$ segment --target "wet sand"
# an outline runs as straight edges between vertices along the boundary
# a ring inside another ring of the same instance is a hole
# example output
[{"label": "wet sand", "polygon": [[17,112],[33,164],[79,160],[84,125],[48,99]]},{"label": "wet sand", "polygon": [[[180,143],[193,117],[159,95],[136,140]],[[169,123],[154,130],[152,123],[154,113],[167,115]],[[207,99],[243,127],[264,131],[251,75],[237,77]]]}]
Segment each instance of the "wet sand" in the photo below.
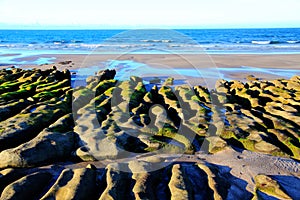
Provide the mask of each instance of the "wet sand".
[{"label": "wet sand", "polygon": [[90,55],[44,55],[41,57],[56,57],[58,62],[67,60],[71,60],[80,65],[84,67],[98,64],[101,62],[108,60],[132,60],[143,63],[148,64],[155,63],[177,68],[189,68],[194,66],[199,67],[234,67],[247,66],[265,68],[283,68],[300,69],[300,54],[284,55],[268,55],[258,54],[260,55],[252,54],[215,54],[211,55],[205,54],[181,54],[177,55],[159,54],[126,54],[122,55],[104,54],[94,54]]},{"label": "wet sand", "polygon": [[[191,85],[203,84],[204,82],[199,80],[199,77],[206,79],[205,82],[214,82],[218,79],[235,80],[246,80],[248,75],[253,75],[260,79],[290,78],[294,74],[300,74],[300,54],[209,54],[136,54],[95,54],[44,54],[25,57],[19,57],[11,60],[17,62],[26,62],[31,63],[41,58],[47,60],[47,59],[55,63],[40,65],[24,64],[18,65],[27,68],[31,68],[36,67],[40,68],[51,67],[54,65],[60,70],[67,69],[78,72],[78,70],[83,68],[87,69],[93,66],[98,66],[100,70],[106,68],[106,62],[113,60],[124,61],[128,63],[132,62],[145,64],[151,68],[146,75],[140,73],[135,75],[146,77],[160,77],[171,76],[179,80],[180,84],[188,79]],[[184,77],[180,74],[169,73],[172,69],[189,70],[191,72],[185,71]],[[161,69],[165,70],[165,74],[161,75]],[[0,66],[0,68],[5,68],[6,66]],[[64,63],[66,61],[73,61],[70,63],[68,62]]]},{"label": "wet sand", "polygon": [[300,69],[300,54],[177,54],[120,54],[122,55],[114,54],[44,54],[32,56],[27,57],[23,57],[15,59],[16,62],[25,61],[31,61],[35,60],[39,58],[56,58],[55,62],[59,62],[68,60],[72,60],[76,65],[72,67],[85,67],[99,65],[101,62],[109,60],[132,60],[143,63],[148,64],[158,64],[165,65],[176,68],[190,68],[195,66],[198,67],[234,67],[247,66],[263,68],[281,68]]}]

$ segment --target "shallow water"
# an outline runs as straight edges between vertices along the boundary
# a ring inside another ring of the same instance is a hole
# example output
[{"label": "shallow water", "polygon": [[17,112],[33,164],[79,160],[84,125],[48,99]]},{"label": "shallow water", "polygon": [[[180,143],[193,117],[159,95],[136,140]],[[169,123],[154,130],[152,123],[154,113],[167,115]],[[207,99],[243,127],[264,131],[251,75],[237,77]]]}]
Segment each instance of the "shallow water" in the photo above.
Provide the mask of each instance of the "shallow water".
[{"label": "shallow water", "polygon": [[245,66],[238,68],[225,67],[205,68],[197,68],[189,69],[164,67],[160,68],[155,68],[148,65],[130,60],[112,60],[102,63],[98,66],[94,66],[86,68],[81,68],[77,70],[72,70],[72,72],[76,72],[76,75],[73,75],[73,81],[79,80],[83,80],[87,77],[93,75],[100,70],[107,69],[115,69],[117,72],[116,79],[121,80],[128,80],[132,76],[138,76],[143,77],[146,83],[154,77],[158,77],[163,80],[169,77],[176,77],[177,80],[189,80],[189,78],[200,78],[210,80],[216,80],[220,79],[231,80],[232,78],[231,74],[236,74],[238,75],[243,74],[247,75],[252,74],[262,74],[271,75],[280,78],[290,78],[296,74],[300,74],[300,70],[292,69],[260,68]]},{"label": "shallow water", "polygon": [[[8,55],[2,54],[5,56],[0,56],[0,61],[1,65],[40,65],[48,63],[49,64],[54,63],[55,57],[43,57],[37,56],[37,54],[33,52],[18,53],[10,52],[6,52],[9,53]],[[33,59],[27,60],[24,58],[28,57],[33,57],[31,56],[36,56],[36,59],[31,60]],[[10,53],[12,55],[9,55]]]},{"label": "shallow water", "polygon": [[106,62],[102,63],[98,66],[94,66],[85,68],[81,68],[77,70],[71,70],[71,72],[75,72],[77,74],[72,76],[72,80],[74,81],[75,85],[79,85],[76,82],[82,81],[89,76],[95,75],[99,71],[105,69],[115,69],[117,72],[115,79],[123,81],[124,80],[129,80],[131,76],[135,76],[142,77],[145,84],[149,84],[153,78],[158,77],[162,82],[169,77],[174,77],[175,79],[174,84],[177,85],[188,83],[189,78],[216,79],[224,78],[219,73],[217,68],[213,69],[196,69],[172,68],[165,66],[161,67],[163,68],[152,67],[143,63],[136,62],[131,60],[121,60],[123,61],[115,60],[111,60]]}]

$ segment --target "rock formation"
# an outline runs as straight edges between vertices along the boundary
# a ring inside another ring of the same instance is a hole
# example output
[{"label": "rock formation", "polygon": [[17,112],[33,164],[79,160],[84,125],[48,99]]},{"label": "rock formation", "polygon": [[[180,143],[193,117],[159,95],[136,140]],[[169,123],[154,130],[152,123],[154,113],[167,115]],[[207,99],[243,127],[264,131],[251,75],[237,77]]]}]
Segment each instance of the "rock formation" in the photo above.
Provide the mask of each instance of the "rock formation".
[{"label": "rock formation", "polygon": [[70,71],[59,71],[55,68],[44,70],[37,69],[27,70],[16,68],[0,70],[0,199],[227,199],[299,199],[300,151],[299,129],[300,119],[300,76],[295,76],[288,80],[282,79],[270,81],[259,80],[249,75],[248,82],[219,80],[212,92],[202,86],[173,85],[173,78],[169,78],[163,85],[156,85],[148,91],[140,77],[132,77],[126,81],[113,80],[117,72],[113,70],[104,70],[86,79],[87,87],[71,88]]}]

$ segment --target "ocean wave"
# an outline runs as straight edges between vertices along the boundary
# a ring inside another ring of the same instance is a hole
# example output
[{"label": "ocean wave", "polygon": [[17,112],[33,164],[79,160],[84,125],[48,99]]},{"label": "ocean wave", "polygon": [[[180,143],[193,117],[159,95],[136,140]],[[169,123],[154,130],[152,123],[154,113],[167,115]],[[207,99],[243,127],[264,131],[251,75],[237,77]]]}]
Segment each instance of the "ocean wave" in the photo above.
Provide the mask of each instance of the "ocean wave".
[{"label": "ocean wave", "polygon": [[71,39],[73,40],[55,40],[47,42],[45,43],[52,43],[57,45],[61,44],[65,44],[74,43],[74,44],[83,43],[83,41],[81,40],[77,40]]},{"label": "ocean wave", "polygon": [[288,40],[290,41],[285,41],[290,44],[295,44],[300,43],[300,41],[296,40]]},{"label": "ocean wave", "polygon": [[296,44],[300,43],[300,41],[298,40],[293,40],[283,41],[279,41],[263,40],[254,40],[250,42],[253,44],[265,45],[270,44]]},{"label": "ocean wave", "polygon": [[84,44],[81,44],[78,46],[90,49],[98,48],[103,47],[103,44],[88,44],[82,43]]},{"label": "ocean wave", "polygon": [[147,51],[151,52],[156,51],[182,51],[189,52],[212,51],[273,51],[271,50],[278,51],[278,50],[285,51],[300,51],[300,42],[295,41],[292,43],[284,42],[271,45],[271,42],[262,40],[257,42],[262,45],[255,45],[249,42],[247,43],[229,43],[223,44],[216,43],[202,44],[198,44],[176,43],[178,42],[170,43],[117,43],[96,43],[92,44],[88,43],[66,43],[62,44],[44,43],[33,44],[25,43],[20,43],[14,44],[8,43],[0,43],[0,50],[7,50],[5,49],[14,50],[27,50],[32,51],[41,50],[41,51],[45,50],[72,51],[80,51],[87,52],[91,51],[112,52],[118,52]]},{"label": "ocean wave", "polygon": [[264,40],[266,41],[262,40],[260,41],[254,40],[250,43],[255,44],[261,45],[274,44],[279,44],[282,42],[278,41]]},{"label": "ocean wave", "polygon": [[79,43],[83,43],[83,41],[81,40],[75,40],[71,39],[73,40],[67,40],[63,39],[61,40],[51,40],[43,42],[32,42],[32,43],[47,44],[56,44],[54,45],[64,44],[77,43],[75,44]]},{"label": "ocean wave", "polygon": [[188,37],[180,37],[165,31],[148,30],[144,31],[133,31],[132,33],[120,34],[123,31],[103,30],[82,30],[78,31],[74,30],[52,31],[18,31],[18,35],[14,30],[10,31],[4,31],[0,30],[0,39],[1,49],[9,48],[14,49],[43,50],[53,49],[62,50],[79,50],[88,51],[96,48],[100,48],[104,51],[110,51],[116,48],[122,49],[141,48],[171,49],[179,50],[191,47],[192,48],[199,44],[209,49],[247,49],[256,49],[260,50],[269,49],[285,49],[289,50],[300,49],[300,28],[296,29],[242,29],[198,30],[177,30]]},{"label": "ocean wave", "polygon": [[55,40],[51,42],[54,44],[66,44],[70,42],[66,40],[65,40]]},{"label": "ocean wave", "polygon": [[174,41],[165,39],[161,40],[151,40],[147,39],[149,40],[140,40],[141,42],[154,43],[171,43]]},{"label": "ocean wave", "polygon": [[71,40],[71,43],[83,43],[83,41],[79,40]]}]

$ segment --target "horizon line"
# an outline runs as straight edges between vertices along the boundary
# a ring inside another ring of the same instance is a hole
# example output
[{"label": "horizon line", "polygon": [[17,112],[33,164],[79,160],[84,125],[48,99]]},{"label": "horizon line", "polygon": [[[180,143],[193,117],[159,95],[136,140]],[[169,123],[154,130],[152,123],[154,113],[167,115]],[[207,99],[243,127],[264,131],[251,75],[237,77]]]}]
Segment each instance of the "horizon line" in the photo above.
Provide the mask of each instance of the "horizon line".
[{"label": "horizon line", "polygon": [[265,27],[259,26],[255,27],[256,26],[252,27],[169,27],[165,28],[157,27],[100,27],[51,27],[10,27],[4,28],[0,27],[0,30],[156,30],[154,29],[160,30],[158,29],[165,30],[169,29],[172,30],[196,30],[215,29],[299,29],[300,27],[293,26],[281,27]]},{"label": "horizon line", "polygon": [[138,24],[134,25],[126,24],[128,25],[114,24],[116,25],[100,24],[88,24],[84,25],[76,24],[34,24],[16,24],[0,23],[0,30],[123,30],[146,29],[203,29],[271,29],[276,28],[274,29],[287,28],[300,28],[299,24],[294,22],[284,23],[280,23],[270,23],[269,24],[263,23],[235,24],[231,23],[219,24],[197,24],[181,25],[183,24],[173,25],[152,24],[146,25]]}]

